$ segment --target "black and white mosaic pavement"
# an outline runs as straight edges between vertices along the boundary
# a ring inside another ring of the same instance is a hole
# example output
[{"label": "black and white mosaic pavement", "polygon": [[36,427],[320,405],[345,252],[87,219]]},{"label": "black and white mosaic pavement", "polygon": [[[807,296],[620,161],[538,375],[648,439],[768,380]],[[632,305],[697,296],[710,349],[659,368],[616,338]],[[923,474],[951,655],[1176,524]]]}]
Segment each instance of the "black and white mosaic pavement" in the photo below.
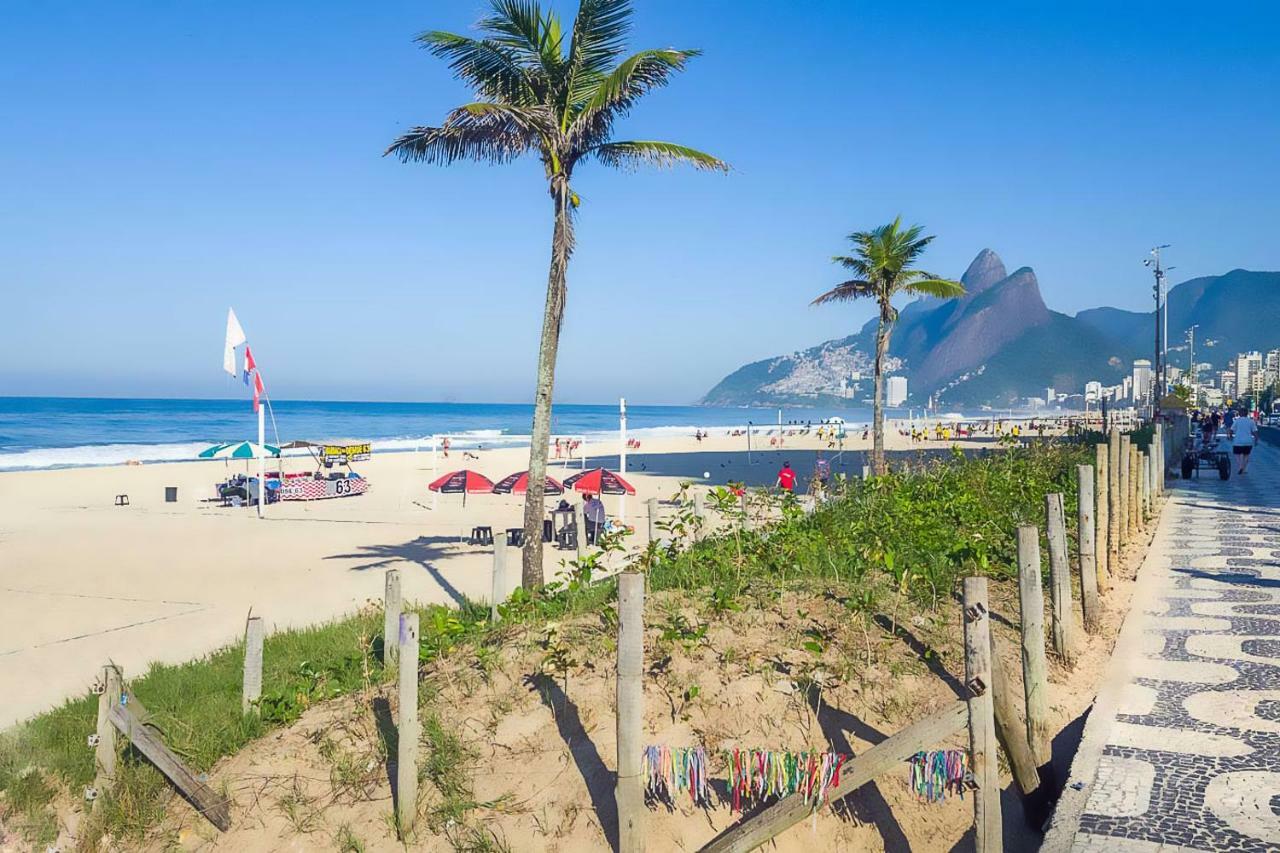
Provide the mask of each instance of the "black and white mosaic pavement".
[{"label": "black and white mosaic pavement", "polygon": [[1280,465],[1275,448],[1264,448],[1246,476],[1223,482],[1214,477],[1177,484],[1164,523],[1174,525],[1164,538],[1167,565],[1148,565],[1144,571],[1160,571],[1155,598],[1134,605],[1144,608],[1142,656],[1123,692],[1072,849],[1076,851],[1280,851],[1280,489]]}]

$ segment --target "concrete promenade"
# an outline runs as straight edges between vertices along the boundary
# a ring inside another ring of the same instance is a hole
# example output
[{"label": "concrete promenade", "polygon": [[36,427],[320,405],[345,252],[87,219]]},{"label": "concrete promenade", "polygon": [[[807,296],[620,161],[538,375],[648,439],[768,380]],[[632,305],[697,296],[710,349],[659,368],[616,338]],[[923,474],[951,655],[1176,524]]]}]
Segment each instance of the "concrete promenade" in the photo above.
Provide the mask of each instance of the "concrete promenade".
[{"label": "concrete promenade", "polygon": [[1043,849],[1051,851],[1280,851],[1280,450],[1263,443],[1255,453],[1248,475],[1222,482],[1215,472],[1203,471],[1203,479],[1171,483],[1170,497],[1138,581],[1132,605],[1074,763],[1068,785]]}]

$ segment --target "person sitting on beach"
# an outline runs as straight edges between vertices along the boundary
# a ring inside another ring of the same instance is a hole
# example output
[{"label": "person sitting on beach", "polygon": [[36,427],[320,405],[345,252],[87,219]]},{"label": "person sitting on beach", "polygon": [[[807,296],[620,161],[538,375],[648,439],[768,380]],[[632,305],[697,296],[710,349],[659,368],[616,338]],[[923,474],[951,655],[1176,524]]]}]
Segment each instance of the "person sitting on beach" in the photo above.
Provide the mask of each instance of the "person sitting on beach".
[{"label": "person sitting on beach", "polygon": [[791,467],[789,461],[784,461],[782,468],[778,472],[776,485],[786,492],[794,492],[797,477],[794,470]]}]

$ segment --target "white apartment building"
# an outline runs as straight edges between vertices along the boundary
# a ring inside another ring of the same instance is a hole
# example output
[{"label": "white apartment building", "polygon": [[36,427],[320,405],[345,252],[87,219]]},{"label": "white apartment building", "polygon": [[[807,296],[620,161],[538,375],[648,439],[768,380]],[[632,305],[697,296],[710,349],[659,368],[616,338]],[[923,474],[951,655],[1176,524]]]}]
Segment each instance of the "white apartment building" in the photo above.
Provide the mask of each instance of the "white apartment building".
[{"label": "white apartment building", "polygon": [[908,381],[906,377],[902,376],[891,376],[887,378],[886,389],[886,405],[893,407],[901,406],[906,401],[908,394]]}]

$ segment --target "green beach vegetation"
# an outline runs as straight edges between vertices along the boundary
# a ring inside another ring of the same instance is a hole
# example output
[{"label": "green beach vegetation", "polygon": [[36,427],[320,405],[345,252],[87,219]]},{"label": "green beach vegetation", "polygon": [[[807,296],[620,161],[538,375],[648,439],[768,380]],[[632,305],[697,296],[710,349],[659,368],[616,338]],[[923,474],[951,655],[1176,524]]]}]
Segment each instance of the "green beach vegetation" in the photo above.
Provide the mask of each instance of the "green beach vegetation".
[{"label": "green beach vegetation", "polygon": [[[646,572],[651,593],[695,602],[710,615],[747,609],[799,590],[835,599],[868,637],[893,633],[911,615],[949,606],[964,575],[982,574],[1004,583],[1016,576],[1015,533],[1018,524],[1042,522],[1046,492],[1064,493],[1068,519],[1074,519],[1075,466],[1092,458],[1091,443],[1050,441],[979,455],[918,456],[883,477],[834,484],[827,499],[808,512],[793,496],[749,492],[750,524],[742,524],[743,504],[731,489],[713,490],[710,503],[718,524],[705,530],[682,489],[661,524],[668,544],[627,551],[623,540],[608,539],[604,550],[567,564],[568,574],[535,590],[518,589],[501,608],[502,622],[492,624],[483,605],[421,607],[421,662],[428,676],[435,661],[467,656],[482,668],[522,629],[535,629],[542,637],[545,673],[571,670],[574,660],[557,642],[559,625],[583,616],[610,622],[617,585],[601,572],[605,563],[627,563]],[[381,667],[381,609],[373,604],[349,617],[310,628],[285,630],[266,638],[261,714],[241,714],[242,643],[182,665],[160,665],[125,681],[169,746],[199,771],[206,771],[256,738],[294,722],[309,707],[340,696],[375,692],[395,676]],[[0,738],[0,817],[33,844],[49,844],[58,833],[54,798],[77,798],[94,777],[94,758],[84,739],[95,729],[97,698],[89,694],[28,721]],[[80,838],[91,843],[103,837],[136,842],[155,832],[174,793],[147,760],[127,750],[119,764],[117,782],[81,826]],[[375,788],[394,747],[391,727],[383,725],[378,753],[356,761],[334,749],[334,778],[350,791]],[[463,812],[471,806],[464,783],[441,772],[435,753],[459,748],[446,732],[426,726],[423,778],[448,788],[438,809]],[[701,627],[673,618],[663,625],[664,642],[696,642]],[[432,691],[423,690],[424,719],[431,720]]]},{"label": "green beach vegetation", "polygon": [[645,94],[664,86],[698,54],[699,50],[647,49],[624,57],[632,16],[631,0],[581,0],[572,27],[566,28],[557,13],[533,0],[493,0],[490,14],[479,22],[480,39],[444,32],[427,32],[417,39],[422,46],[448,62],[453,73],[475,90],[479,99],[451,110],[440,126],[413,127],[394,141],[386,151],[404,161],[448,165],[461,160],[503,165],[531,153],[541,160],[553,205],[554,229],[537,364],[522,564],[523,585],[533,589],[544,581],[540,536],[556,362],[567,296],[566,272],[575,245],[574,219],[581,200],[571,187],[575,168],[592,160],[619,169],[686,164],[702,170],[728,171],[726,162],[684,145],[663,141],[613,139],[613,124],[631,111]]},{"label": "green beach vegetation", "polygon": [[855,250],[852,256],[835,256],[833,261],[853,273],[854,277],[835,286],[812,300],[814,305],[867,299],[874,300],[878,308],[874,366],[872,469],[878,476],[886,473],[884,438],[884,370],[892,329],[898,318],[898,311],[892,304],[895,297],[901,295],[931,296],[946,299],[964,296],[965,290],[962,284],[912,267],[935,237],[925,236],[921,225],[902,227],[901,216],[870,231],[855,232],[848,237]]}]

